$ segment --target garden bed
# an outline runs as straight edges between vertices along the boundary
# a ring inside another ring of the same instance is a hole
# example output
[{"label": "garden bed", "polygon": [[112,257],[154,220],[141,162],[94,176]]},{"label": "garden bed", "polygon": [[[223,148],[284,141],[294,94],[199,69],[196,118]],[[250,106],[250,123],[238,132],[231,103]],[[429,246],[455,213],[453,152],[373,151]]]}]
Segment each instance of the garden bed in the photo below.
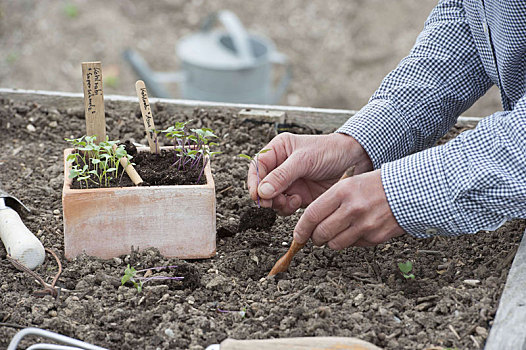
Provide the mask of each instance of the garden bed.
[{"label": "garden bed", "polygon": [[[193,119],[198,127],[210,127],[222,138],[218,149],[224,153],[214,157],[211,164],[217,192],[217,255],[211,259],[189,260],[165,259],[155,250],[140,251],[107,261],[84,256],[70,261],[64,260],[61,191],[63,180],[62,150],[67,146],[63,138],[80,137],[85,127],[82,98],[78,97],[61,100],[44,96],[0,93],[0,180],[4,189],[23,201],[33,212],[24,220],[31,231],[36,233],[45,246],[57,252],[65,269],[57,283],[63,289],[57,299],[50,296],[38,298],[31,294],[40,287],[29,275],[15,269],[7,259],[5,249],[0,245],[0,347],[5,347],[19,327],[36,326],[112,349],[203,349],[226,338],[249,339],[308,336],[354,336],[387,349],[423,349],[435,346],[471,349],[482,348],[492,323],[510,266],[526,226],[524,221],[511,221],[495,232],[452,238],[437,237],[423,240],[403,236],[375,248],[351,248],[339,252],[309,244],[295,257],[289,271],[269,279],[264,278],[278,258],[286,252],[298,214],[278,220],[270,231],[247,230],[238,233],[239,218],[244,209],[255,204],[249,199],[245,184],[247,162],[237,157],[238,153],[255,154],[275,135],[276,125],[247,121],[237,117],[236,108],[177,106],[167,103],[152,103],[157,126],[167,126],[176,121]],[[146,144],[138,103],[106,100],[106,122],[110,139],[130,140]],[[168,273],[185,279],[148,282],[140,294],[131,286],[120,286],[120,280],[128,263],[138,269],[164,265],[178,265]],[[49,255],[44,265],[35,270],[50,282],[57,270],[55,261]],[[413,260],[415,280],[406,280],[401,275],[396,263]],[[296,126],[287,125],[289,131],[313,133],[313,127],[301,127],[299,113],[287,112]],[[344,113],[336,112],[326,120],[341,119]]]}]

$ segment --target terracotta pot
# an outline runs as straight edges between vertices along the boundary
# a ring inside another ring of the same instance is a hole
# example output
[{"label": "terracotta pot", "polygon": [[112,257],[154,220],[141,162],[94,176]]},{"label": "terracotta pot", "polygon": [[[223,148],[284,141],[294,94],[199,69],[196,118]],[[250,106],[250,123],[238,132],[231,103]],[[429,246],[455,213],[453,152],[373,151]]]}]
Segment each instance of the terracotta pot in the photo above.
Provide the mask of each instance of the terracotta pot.
[{"label": "terracotta pot", "polygon": [[83,253],[105,259],[131,253],[131,248],[141,250],[151,247],[158,248],[161,254],[167,257],[175,257],[188,259],[199,258],[207,258],[215,255],[216,245],[216,213],[215,186],[211,173],[209,161],[205,169],[206,185],[116,187],[112,188],[71,189],[72,179],[69,178],[70,162],[66,161],[67,156],[72,153],[73,149],[65,149],[64,154],[64,182],[62,198],[64,219],[64,242],[66,258],[71,259]]}]

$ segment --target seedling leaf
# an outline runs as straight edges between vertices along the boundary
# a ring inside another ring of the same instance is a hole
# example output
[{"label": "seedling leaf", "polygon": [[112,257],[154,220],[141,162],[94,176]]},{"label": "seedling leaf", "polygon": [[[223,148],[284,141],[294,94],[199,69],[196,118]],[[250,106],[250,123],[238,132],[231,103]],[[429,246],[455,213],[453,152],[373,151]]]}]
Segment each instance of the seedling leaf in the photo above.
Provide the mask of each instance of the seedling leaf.
[{"label": "seedling leaf", "polygon": [[415,275],[413,273],[409,273],[412,271],[413,267],[412,263],[411,261],[407,261],[404,263],[400,262],[398,263],[398,267],[405,279],[415,279]]}]

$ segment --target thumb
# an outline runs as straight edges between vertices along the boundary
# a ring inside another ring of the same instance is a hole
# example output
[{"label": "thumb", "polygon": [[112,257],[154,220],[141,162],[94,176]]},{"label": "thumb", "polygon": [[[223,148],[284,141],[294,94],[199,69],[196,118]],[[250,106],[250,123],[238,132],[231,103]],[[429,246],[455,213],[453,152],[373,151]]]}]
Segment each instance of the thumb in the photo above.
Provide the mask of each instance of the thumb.
[{"label": "thumb", "polygon": [[292,156],[288,158],[279,166],[270,172],[261,182],[258,188],[258,193],[261,198],[266,199],[271,199],[285,191],[292,183],[305,174],[305,162],[300,161],[297,156],[292,155]]}]

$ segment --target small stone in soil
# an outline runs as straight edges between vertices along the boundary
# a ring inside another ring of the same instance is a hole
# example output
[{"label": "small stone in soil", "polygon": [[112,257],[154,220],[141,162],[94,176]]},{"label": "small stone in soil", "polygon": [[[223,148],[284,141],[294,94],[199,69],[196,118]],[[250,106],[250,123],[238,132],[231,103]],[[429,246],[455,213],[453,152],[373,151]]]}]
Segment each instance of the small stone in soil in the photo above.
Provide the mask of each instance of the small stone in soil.
[{"label": "small stone in soil", "polygon": [[276,219],[277,215],[273,209],[269,208],[250,207],[241,214],[238,229],[239,232],[243,232],[249,229],[262,230],[269,230],[273,225]]}]

